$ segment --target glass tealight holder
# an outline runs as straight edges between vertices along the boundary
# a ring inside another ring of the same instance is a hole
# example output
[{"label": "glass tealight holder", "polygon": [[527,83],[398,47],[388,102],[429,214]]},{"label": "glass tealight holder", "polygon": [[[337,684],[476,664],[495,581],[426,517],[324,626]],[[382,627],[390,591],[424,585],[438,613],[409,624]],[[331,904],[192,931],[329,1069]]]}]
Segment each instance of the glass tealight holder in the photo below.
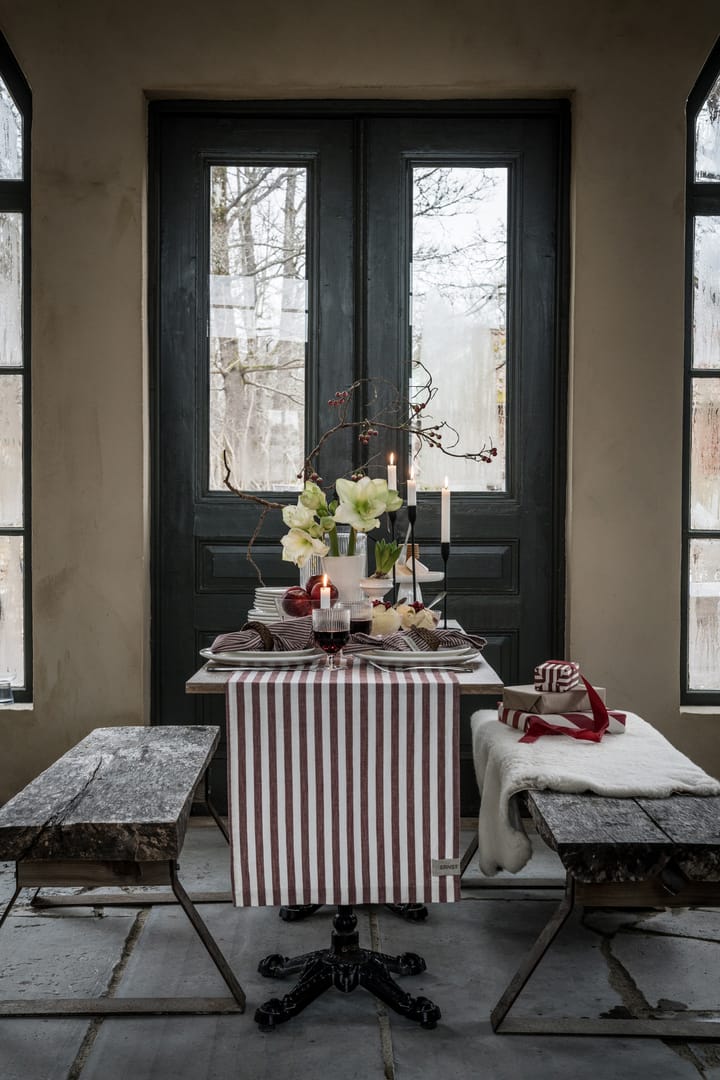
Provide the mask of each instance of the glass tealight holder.
[{"label": "glass tealight holder", "polygon": [[9,671],[0,671],[0,706],[14,703],[13,685],[14,673]]}]

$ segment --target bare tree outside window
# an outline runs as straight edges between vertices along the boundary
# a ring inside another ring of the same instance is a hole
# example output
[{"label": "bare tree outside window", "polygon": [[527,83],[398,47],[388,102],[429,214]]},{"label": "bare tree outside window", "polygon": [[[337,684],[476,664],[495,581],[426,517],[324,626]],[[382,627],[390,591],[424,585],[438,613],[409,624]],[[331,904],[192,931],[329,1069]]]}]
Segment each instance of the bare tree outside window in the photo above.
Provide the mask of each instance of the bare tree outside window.
[{"label": "bare tree outside window", "polygon": [[478,491],[504,491],[506,483],[505,424],[506,384],[507,216],[507,168],[429,166],[413,168],[412,360],[420,385],[427,371],[438,389],[432,409],[455,429],[460,437],[455,449],[460,455],[480,439],[490,439],[499,452],[488,465],[465,459],[452,462],[415,444],[412,448],[416,478],[420,490],[439,490],[448,471],[453,490]]},{"label": "bare tree outside window", "polygon": [[247,491],[279,491],[296,489],[298,465],[304,458],[306,303],[306,216],[307,170],[303,167],[252,164],[214,166],[211,171],[210,385],[209,489],[224,490],[222,461],[225,448],[232,454],[237,485]]}]

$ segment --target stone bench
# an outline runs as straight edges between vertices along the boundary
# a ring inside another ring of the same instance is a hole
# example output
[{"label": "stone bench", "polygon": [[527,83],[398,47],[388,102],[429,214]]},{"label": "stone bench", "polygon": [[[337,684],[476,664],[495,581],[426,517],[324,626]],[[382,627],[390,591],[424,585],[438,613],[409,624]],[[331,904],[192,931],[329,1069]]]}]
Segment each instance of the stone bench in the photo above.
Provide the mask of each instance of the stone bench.
[{"label": "stone bench", "polygon": [[490,1015],[494,1031],[505,1034],[613,1034],[719,1040],[720,1024],[689,1019],[653,1017],[622,1019],[594,1019],[507,1017],[510,1010],[572,911],[578,906],[611,907],[684,907],[694,904],[720,906],[720,797],[676,795],[665,798],[611,798],[588,794],[564,794],[547,791],[525,792],[525,804],[541,838],[558,854],[566,873],[565,895]]},{"label": "stone bench", "polygon": [[[181,853],[196,788],[204,777],[219,740],[218,727],[186,726],[98,728],[0,808],[0,860],[16,863],[16,889],[0,919],[1,928],[23,888],[170,886],[233,996],[216,998],[108,998],[0,1001],[0,1016],[35,1016],[167,1013],[220,1013],[244,1011],[245,994],[177,876],[177,861]],[[119,894],[114,901],[126,904],[155,902],[152,893],[138,895]],[[62,897],[64,903],[100,903],[100,897]]]}]

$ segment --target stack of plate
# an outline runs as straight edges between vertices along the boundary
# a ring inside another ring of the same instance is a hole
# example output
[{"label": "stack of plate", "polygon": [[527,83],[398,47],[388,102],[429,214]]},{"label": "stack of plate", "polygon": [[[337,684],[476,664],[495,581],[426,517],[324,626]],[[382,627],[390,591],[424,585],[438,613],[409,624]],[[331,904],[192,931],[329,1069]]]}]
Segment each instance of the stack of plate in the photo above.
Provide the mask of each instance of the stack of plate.
[{"label": "stack of plate", "polygon": [[268,624],[281,621],[287,618],[280,605],[280,601],[289,586],[277,587],[260,586],[256,588],[253,607],[248,611],[248,620]]}]

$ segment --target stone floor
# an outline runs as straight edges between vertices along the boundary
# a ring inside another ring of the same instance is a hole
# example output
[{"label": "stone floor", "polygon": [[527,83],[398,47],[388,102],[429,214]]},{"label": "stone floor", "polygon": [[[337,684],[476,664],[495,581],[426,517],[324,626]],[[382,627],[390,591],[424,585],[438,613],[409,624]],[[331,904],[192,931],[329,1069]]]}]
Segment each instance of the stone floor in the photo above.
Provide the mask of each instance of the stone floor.
[{"label": "stone floor", "polygon": [[[645,1074],[663,1080],[698,1077],[720,1078],[720,1044],[622,1038],[497,1036],[490,1029],[489,1012],[560,895],[541,884],[559,878],[558,865],[541,844],[521,881],[494,879],[491,889],[471,870],[461,904],[433,907],[425,924],[406,923],[382,908],[358,911],[362,942],[377,940],[386,952],[419,951],[427,961],[427,973],[401,981],[415,994],[424,994],[441,1006],[443,1017],[435,1030],[426,1031],[386,1010],[362,989],[347,996],[331,990],[300,1016],[272,1033],[262,1033],[252,1019],[257,1004],[283,992],[284,983],[264,980],[256,973],[258,959],[270,952],[296,953],[327,945],[330,919],[326,908],[301,924],[283,924],[275,909],[237,910],[226,904],[203,905],[201,911],[248,995],[245,1015],[85,1019],[0,1019],[0,1079],[5,1080],[318,1080],[476,1080],[480,1076],[495,1080],[620,1080]],[[0,997],[48,996],[225,994],[225,988],[182,912],[173,906],[31,909],[27,903],[16,907],[0,934]],[[660,1008],[712,1018],[720,1004],[720,911],[695,909],[674,913],[592,911],[565,928],[519,1002],[523,1014],[602,1016],[611,1010]],[[190,829],[181,864],[181,879],[192,889],[228,889],[228,850],[219,831],[200,820]],[[12,866],[0,864],[0,904],[13,888]]]}]

